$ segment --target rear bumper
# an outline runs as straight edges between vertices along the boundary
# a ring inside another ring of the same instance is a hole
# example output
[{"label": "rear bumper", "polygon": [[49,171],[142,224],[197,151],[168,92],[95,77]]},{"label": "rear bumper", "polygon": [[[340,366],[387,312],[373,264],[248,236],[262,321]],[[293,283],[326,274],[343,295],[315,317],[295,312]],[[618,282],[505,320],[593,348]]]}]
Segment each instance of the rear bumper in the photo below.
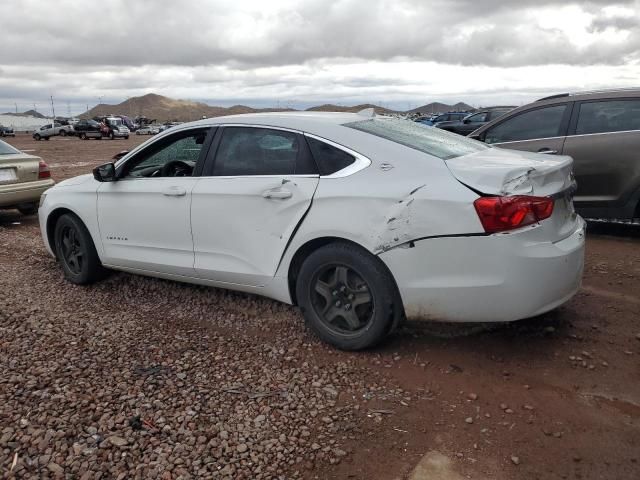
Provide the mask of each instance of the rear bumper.
[{"label": "rear bumper", "polygon": [[399,288],[408,319],[461,322],[497,322],[512,321],[535,316],[556,308],[570,299],[580,288],[584,262],[585,222],[580,218],[575,229],[567,238],[555,243],[538,241],[534,232],[528,230],[498,235],[429,239],[417,242],[414,248],[396,248],[380,255],[393,274]]},{"label": "rear bumper", "polygon": [[37,181],[14,184],[4,185],[0,186],[0,208],[11,207],[26,203],[38,202],[41,196],[48,188],[52,187],[55,183],[53,179],[46,179]]}]

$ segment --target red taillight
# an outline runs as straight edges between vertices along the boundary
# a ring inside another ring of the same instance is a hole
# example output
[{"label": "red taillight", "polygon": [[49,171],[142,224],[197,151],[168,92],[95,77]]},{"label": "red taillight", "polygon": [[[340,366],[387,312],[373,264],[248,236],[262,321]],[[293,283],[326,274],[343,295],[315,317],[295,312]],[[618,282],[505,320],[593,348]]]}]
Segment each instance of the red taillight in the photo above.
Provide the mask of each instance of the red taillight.
[{"label": "red taillight", "polygon": [[521,196],[507,196],[505,197],[480,197],[474,203],[475,208],[482,224],[487,233],[492,233],[514,229],[529,225],[548,218],[552,215],[554,206],[554,199],[547,197]]},{"label": "red taillight", "polygon": [[41,160],[39,163],[38,179],[44,179],[51,178],[51,173],[49,167],[45,162]]}]

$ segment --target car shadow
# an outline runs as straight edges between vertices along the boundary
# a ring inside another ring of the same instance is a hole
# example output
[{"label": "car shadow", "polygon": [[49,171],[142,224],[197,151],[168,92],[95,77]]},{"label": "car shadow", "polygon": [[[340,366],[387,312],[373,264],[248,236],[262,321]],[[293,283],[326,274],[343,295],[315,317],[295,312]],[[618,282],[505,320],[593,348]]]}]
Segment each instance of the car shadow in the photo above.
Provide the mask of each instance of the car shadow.
[{"label": "car shadow", "polygon": [[34,225],[38,223],[38,219],[37,215],[25,215],[21,214],[18,210],[11,210],[0,210],[0,227],[9,227],[21,225]]},{"label": "car shadow", "polygon": [[587,220],[587,235],[597,235],[621,237],[634,238],[640,238],[640,222],[631,224],[619,223],[611,223]]}]

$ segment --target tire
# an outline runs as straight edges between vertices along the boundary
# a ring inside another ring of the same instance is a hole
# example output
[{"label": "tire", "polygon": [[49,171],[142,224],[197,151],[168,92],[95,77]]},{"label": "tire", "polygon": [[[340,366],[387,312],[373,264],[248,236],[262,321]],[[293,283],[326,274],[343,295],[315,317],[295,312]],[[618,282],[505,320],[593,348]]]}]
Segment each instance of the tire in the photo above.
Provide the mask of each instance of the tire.
[{"label": "tire", "polygon": [[37,141],[40,141],[41,140],[41,136],[39,134],[35,134],[33,138]]},{"label": "tire", "polygon": [[85,226],[79,218],[72,214],[64,214],[57,221],[54,232],[54,244],[56,256],[62,267],[66,279],[72,283],[82,285],[94,283],[104,277],[105,270],[102,266],[90,234]]},{"label": "tire", "polygon": [[50,137],[48,136],[46,137],[44,137],[45,142],[46,141],[49,141],[50,139]]},{"label": "tire", "polygon": [[347,243],[330,243],[311,253],[303,262],[296,281],[296,293],[298,302],[308,327],[316,333],[320,339],[342,350],[358,350],[374,346],[382,341],[392,329],[402,315],[402,303],[393,277],[381,261],[364,249]]},{"label": "tire", "polygon": [[83,132],[79,134],[79,138],[82,140],[87,140],[87,138],[86,133]]},{"label": "tire", "polygon": [[60,132],[60,136],[65,137],[67,136],[67,132],[65,130],[61,130]]},{"label": "tire", "polygon": [[129,138],[128,134],[127,136],[124,137],[125,140],[128,140]]},{"label": "tire", "polygon": [[33,203],[29,204],[23,204],[17,207],[17,208],[21,214],[26,215],[33,215],[37,213],[38,209],[38,203]]},{"label": "tire", "polygon": [[109,136],[110,139],[113,140],[115,139],[115,136],[113,132],[111,132]]}]

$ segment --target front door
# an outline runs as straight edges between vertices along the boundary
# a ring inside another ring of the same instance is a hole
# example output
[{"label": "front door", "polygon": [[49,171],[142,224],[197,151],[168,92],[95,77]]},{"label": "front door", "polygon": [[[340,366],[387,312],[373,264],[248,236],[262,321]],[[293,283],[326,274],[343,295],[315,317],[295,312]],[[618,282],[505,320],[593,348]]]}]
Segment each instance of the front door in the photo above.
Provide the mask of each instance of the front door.
[{"label": "front door", "polygon": [[261,286],[274,275],[289,240],[310,206],[319,180],[317,170],[303,136],[294,132],[269,128],[249,127],[224,127],[218,134],[211,151],[218,152],[208,160],[206,173],[193,190],[191,210],[196,272],[199,277],[226,283],[255,286]]},{"label": "front door", "polygon": [[198,180],[193,174],[199,161],[203,161],[206,154],[204,146],[209,128],[199,128],[177,132],[154,142],[118,167],[118,181],[101,184],[98,193],[98,218],[101,238],[105,254],[104,263],[110,265],[193,277],[194,271],[193,239],[191,233],[190,209],[192,192]]}]

